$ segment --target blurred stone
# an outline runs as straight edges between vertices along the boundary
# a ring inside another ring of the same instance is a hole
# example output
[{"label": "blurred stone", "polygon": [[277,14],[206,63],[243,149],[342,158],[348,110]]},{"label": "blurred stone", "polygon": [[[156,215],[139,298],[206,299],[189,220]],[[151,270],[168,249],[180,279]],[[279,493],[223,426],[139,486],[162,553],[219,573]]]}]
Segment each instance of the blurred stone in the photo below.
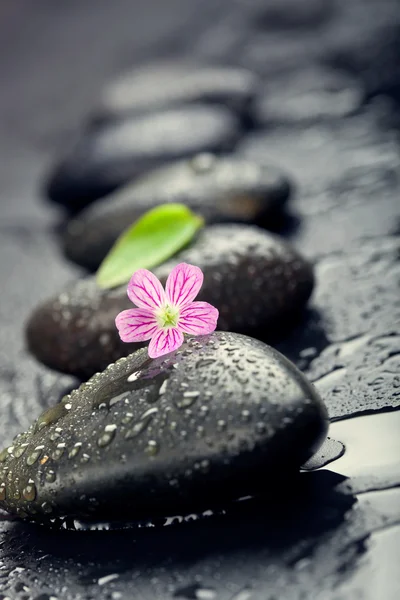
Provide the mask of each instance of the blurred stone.
[{"label": "blurred stone", "polygon": [[256,93],[259,85],[258,77],[246,69],[237,67],[197,65],[192,63],[166,62],[147,65],[127,72],[118,77],[106,87],[101,97],[99,105],[93,114],[93,121],[97,122],[129,116],[192,103],[225,105],[239,114],[245,113],[249,103]]},{"label": "blurred stone", "polygon": [[236,158],[218,158],[211,155],[202,154],[188,161],[181,161],[148,173],[140,179],[89,207],[69,223],[64,238],[64,246],[67,257],[81,265],[92,270],[97,268],[118,237],[128,226],[153,207],[169,202],[176,202],[185,204],[204,217],[208,223],[228,221],[235,221],[252,223],[269,216],[283,206],[289,196],[291,185],[288,179],[280,169],[274,167]]},{"label": "blurred stone", "polygon": [[158,113],[121,120],[104,126],[86,134],[68,154],[55,165],[46,184],[46,193],[50,200],[63,205],[72,211],[77,211],[99,198],[111,192],[149,170],[176,159],[192,156],[200,152],[223,152],[231,150],[239,138],[241,127],[237,118],[227,108],[214,106],[192,105],[184,107],[167,110]]}]

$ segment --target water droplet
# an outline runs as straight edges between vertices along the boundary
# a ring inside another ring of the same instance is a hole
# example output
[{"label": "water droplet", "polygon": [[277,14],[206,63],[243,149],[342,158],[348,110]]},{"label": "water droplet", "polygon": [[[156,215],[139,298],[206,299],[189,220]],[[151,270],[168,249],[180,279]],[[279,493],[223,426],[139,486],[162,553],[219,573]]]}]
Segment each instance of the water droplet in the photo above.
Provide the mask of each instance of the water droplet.
[{"label": "water droplet", "polygon": [[99,447],[104,447],[110,444],[111,442],[114,438],[116,433],[117,427],[117,425],[113,424],[112,424],[105,426],[104,433],[98,438],[97,443]]},{"label": "water droplet", "polygon": [[84,453],[81,458],[80,461],[82,463],[87,463],[90,459],[90,455],[89,455],[85,453]]},{"label": "water droplet", "polygon": [[48,514],[52,512],[53,510],[53,509],[50,503],[46,502],[43,502],[41,505],[43,512]]},{"label": "water droplet", "polygon": [[66,448],[66,444],[64,443],[59,443],[56,448],[51,455],[51,458],[54,460],[59,460],[62,456],[64,453]]},{"label": "water droplet", "polygon": [[30,502],[34,501],[36,497],[37,492],[36,487],[34,483],[30,483],[23,489],[22,494],[24,499]]},{"label": "water droplet", "polygon": [[157,455],[159,451],[159,447],[158,443],[154,440],[149,440],[149,441],[145,450],[146,454],[149,456],[155,456]]},{"label": "water droplet", "polygon": [[213,365],[215,361],[213,359],[209,359],[203,358],[198,361],[196,365],[196,368],[202,368]]},{"label": "water droplet", "polygon": [[165,394],[167,388],[168,380],[164,380],[159,390],[159,394],[160,396]]},{"label": "water droplet", "polygon": [[226,429],[227,424],[225,420],[220,419],[217,423],[217,427],[218,431],[222,431]]},{"label": "water droplet", "polygon": [[[111,398],[109,402],[108,406],[111,407],[117,403],[123,400],[128,397],[127,392],[125,391]],[[108,404],[105,403],[98,405],[99,409],[100,408],[104,405],[106,408]]]},{"label": "water droplet", "polygon": [[0,463],[4,463],[7,458],[8,454],[8,448],[5,448],[0,454]]},{"label": "water droplet", "polygon": [[132,382],[137,380],[140,376],[141,375],[141,371],[137,371],[137,372],[132,373],[127,379],[128,382]]},{"label": "water droplet", "polygon": [[132,420],[134,415],[133,414],[128,412],[129,413],[126,413],[124,417],[121,419],[121,423],[124,424],[129,424],[131,420]]},{"label": "water droplet", "polygon": [[26,450],[27,446],[28,448],[28,443],[23,443],[25,444],[22,444],[14,450],[14,456],[15,458],[19,458],[23,455]]},{"label": "water droplet", "polygon": [[13,499],[18,500],[19,500],[21,495],[19,490],[17,488],[12,495]]},{"label": "water droplet", "polygon": [[42,453],[42,450],[40,449],[36,449],[36,450],[29,454],[26,459],[26,464],[29,466],[31,466],[36,463],[37,459],[38,460]]},{"label": "water droplet", "polygon": [[159,411],[156,407],[152,407],[147,410],[140,416],[138,421],[127,431],[125,435],[125,439],[130,439],[135,437],[144,431],[148,427],[152,420],[154,415]]},{"label": "water droplet", "polygon": [[188,408],[193,405],[197,398],[199,397],[200,393],[199,391],[184,391],[183,396],[175,401],[176,406],[181,409]]},{"label": "water droplet", "polygon": [[45,476],[45,480],[50,483],[52,483],[54,482],[56,478],[56,474],[54,470],[50,470],[46,472]]},{"label": "water droplet", "polygon": [[249,410],[243,410],[241,414],[242,420],[246,422],[250,421],[251,417]]},{"label": "water droplet", "polygon": [[81,442],[77,442],[71,450],[68,455],[68,458],[73,458],[77,456],[81,449],[82,445],[82,443]]},{"label": "water droplet", "polygon": [[5,483],[2,483],[0,486],[0,501],[4,501],[6,498],[6,487]]}]

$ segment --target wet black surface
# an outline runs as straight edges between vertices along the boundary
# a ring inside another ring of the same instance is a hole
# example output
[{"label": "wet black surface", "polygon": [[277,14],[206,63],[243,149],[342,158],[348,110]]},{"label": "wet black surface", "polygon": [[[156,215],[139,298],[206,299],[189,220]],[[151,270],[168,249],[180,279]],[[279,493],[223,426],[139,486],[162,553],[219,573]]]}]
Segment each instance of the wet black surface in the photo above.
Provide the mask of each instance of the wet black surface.
[{"label": "wet black surface", "polygon": [[[372,98],[355,115],[306,125],[280,123],[248,134],[239,147],[240,154],[259,155],[289,172],[299,189],[283,231],[296,247],[315,262],[318,284],[307,319],[278,347],[310,375],[325,398],[332,418],[399,407],[399,374],[400,334],[398,290],[400,213],[398,206],[400,153],[398,139],[399,59],[400,14],[397,0],[353,0],[346,2],[300,2],[248,0],[190,3],[185,0],[137,2],[118,0],[111,5],[105,0],[63,3],[15,1],[0,8],[0,128],[2,149],[0,213],[1,339],[0,356],[1,442],[5,445],[74,382],[70,377],[61,377],[36,364],[23,349],[23,323],[36,303],[53,294],[80,271],[63,260],[52,229],[59,217],[55,208],[45,207],[37,191],[51,161],[77,136],[79,126],[95,103],[101,86],[122,69],[153,57],[180,56],[241,65],[256,70],[271,86],[278,77],[318,64],[338,66],[359,82],[362,97]],[[383,455],[379,463],[352,474],[350,481],[335,472],[335,461],[322,471],[301,474],[272,506],[262,499],[239,503],[225,514],[161,528],[57,533],[13,522],[0,523],[0,594],[15,600],[58,598],[163,600],[181,596],[223,600],[390,598],[399,597],[395,558],[399,543],[400,470]],[[383,424],[373,434],[385,436]]]}]

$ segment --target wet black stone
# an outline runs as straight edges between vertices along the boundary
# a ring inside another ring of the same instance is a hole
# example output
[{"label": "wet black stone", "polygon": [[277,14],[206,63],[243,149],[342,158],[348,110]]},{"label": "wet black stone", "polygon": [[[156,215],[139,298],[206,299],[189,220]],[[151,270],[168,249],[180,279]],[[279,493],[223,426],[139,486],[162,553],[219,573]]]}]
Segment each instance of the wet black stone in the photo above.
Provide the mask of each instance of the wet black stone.
[{"label": "wet black stone", "polygon": [[[218,329],[243,333],[267,340],[283,335],[302,310],[312,292],[314,280],[312,267],[290,246],[278,237],[255,227],[243,225],[214,225],[203,229],[192,245],[167,262],[153,270],[163,283],[174,266],[180,262],[187,262],[198,266],[204,271],[204,284],[197,299],[210,302],[220,310]],[[114,321],[119,311],[133,307],[126,295],[126,285],[105,291],[98,288],[93,277],[70,284],[63,291],[37,308],[29,319],[26,332],[29,349],[40,361],[54,369],[79,376],[84,378],[104,369],[107,365],[137,348],[137,344],[125,344],[120,341]]]},{"label": "wet black stone", "polygon": [[280,169],[237,158],[219,158],[209,154],[200,154],[192,159],[178,162],[147,174],[140,179],[89,207],[69,223],[64,239],[65,254],[76,263],[93,270],[97,268],[117,238],[127,226],[148,210],[162,203],[173,202],[184,203],[204,217],[208,223],[227,221],[255,222],[266,218],[283,206],[288,198],[291,186],[289,180]]},{"label": "wet black stone", "polygon": [[256,340],[236,334],[219,332],[187,340],[179,350],[155,360],[149,358],[144,348],[112,365],[64,398],[58,419],[47,419],[47,412],[0,455],[0,479],[6,481],[0,506],[15,514],[46,523],[55,518],[68,516],[86,521],[124,521],[171,514],[181,511],[205,509],[247,495],[266,490],[273,495],[273,486],[286,481],[319,447],[326,435],[328,424],[326,409],[316,391],[295,366],[275,350]]},{"label": "wet black stone", "polygon": [[359,109],[363,100],[363,91],[357,80],[344,72],[319,68],[309,68],[285,77],[276,79],[267,85],[255,102],[253,116],[254,120],[261,125],[288,124],[288,125],[314,123],[326,120],[339,119],[355,112]]},{"label": "wet black stone", "polygon": [[94,110],[93,118],[94,122],[109,120],[186,104],[197,103],[224,105],[241,114],[246,111],[249,103],[258,89],[259,81],[256,75],[244,68],[212,65],[203,66],[190,63],[168,62],[160,62],[126,72],[109,84],[102,94],[98,108]]},{"label": "wet black stone", "polygon": [[233,113],[226,108],[214,106],[192,105],[163,111],[157,113],[120,120],[86,133],[70,152],[55,165],[46,184],[46,194],[51,201],[64,205],[72,211],[79,210],[91,202],[113,191],[120,186],[149,170],[172,160],[192,156],[202,151],[219,152],[230,151],[240,135],[240,125]]}]

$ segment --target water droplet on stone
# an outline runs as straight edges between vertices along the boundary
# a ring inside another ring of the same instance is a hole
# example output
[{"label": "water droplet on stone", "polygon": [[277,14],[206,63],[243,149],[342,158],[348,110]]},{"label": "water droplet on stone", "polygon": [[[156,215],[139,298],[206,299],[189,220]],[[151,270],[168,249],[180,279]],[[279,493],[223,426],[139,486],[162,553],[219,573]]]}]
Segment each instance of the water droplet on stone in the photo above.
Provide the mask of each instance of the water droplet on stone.
[{"label": "water droplet on stone", "polygon": [[160,396],[165,394],[167,388],[168,380],[164,380],[159,390],[159,394]]},{"label": "water droplet on stone", "polygon": [[112,424],[105,426],[104,433],[98,438],[97,443],[99,447],[104,447],[110,444],[111,442],[114,438],[116,433],[117,427],[117,425],[113,424]]},{"label": "water droplet on stone", "polygon": [[140,377],[141,373],[142,372],[138,371],[133,373],[127,378],[128,383],[129,382],[133,382],[137,380]]},{"label": "water droplet on stone", "polygon": [[184,391],[183,396],[175,401],[176,406],[181,409],[187,408],[193,405],[196,400],[200,394],[199,391]]},{"label": "water droplet on stone", "polygon": [[251,415],[249,411],[247,410],[243,410],[241,414],[242,420],[246,422],[247,422],[251,419]]},{"label": "water droplet on stone", "polygon": [[36,493],[37,493],[35,484],[31,483],[30,483],[23,489],[22,494],[24,499],[30,502],[34,501],[36,497]]},{"label": "water droplet on stone", "polygon": [[152,407],[147,410],[142,414],[137,422],[127,431],[125,435],[125,439],[130,439],[136,437],[146,429],[147,429],[151,422],[154,416],[158,411],[157,407]]},{"label": "water droplet on stone", "polygon": [[6,498],[6,487],[5,483],[2,483],[0,486],[0,501],[4,501]]},{"label": "water droplet on stone", "polygon": [[25,444],[21,444],[21,446],[17,447],[14,452],[14,456],[17,458],[20,458],[24,453],[25,452],[28,445],[27,443],[23,443]]},{"label": "water droplet on stone", "polygon": [[41,505],[43,512],[48,514],[52,512],[53,510],[53,509],[50,503],[46,502],[43,502]]},{"label": "water droplet on stone", "polygon": [[42,450],[40,449],[38,450],[36,450],[29,454],[26,459],[26,464],[29,466],[31,466],[36,463],[37,459],[38,460],[42,453]]},{"label": "water droplet on stone", "polygon": [[64,453],[66,448],[66,444],[64,443],[60,443],[56,446],[58,447],[52,452],[51,457],[54,460],[59,460],[62,456]]},{"label": "water droplet on stone", "polygon": [[222,431],[225,430],[227,425],[225,420],[220,419],[217,423],[217,427],[218,431]]},{"label": "water droplet on stone", "polygon": [[159,447],[158,443],[154,440],[150,440],[147,445],[146,449],[145,450],[146,454],[150,456],[155,456],[157,455],[159,451]]},{"label": "water droplet on stone", "polygon": [[50,470],[46,472],[45,476],[45,480],[50,483],[54,482],[56,478],[56,474],[54,470]]},{"label": "water droplet on stone", "polygon": [[76,457],[80,451],[82,446],[82,444],[81,442],[77,442],[71,450],[68,455],[68,459],[69,457],[70,459]]}]

